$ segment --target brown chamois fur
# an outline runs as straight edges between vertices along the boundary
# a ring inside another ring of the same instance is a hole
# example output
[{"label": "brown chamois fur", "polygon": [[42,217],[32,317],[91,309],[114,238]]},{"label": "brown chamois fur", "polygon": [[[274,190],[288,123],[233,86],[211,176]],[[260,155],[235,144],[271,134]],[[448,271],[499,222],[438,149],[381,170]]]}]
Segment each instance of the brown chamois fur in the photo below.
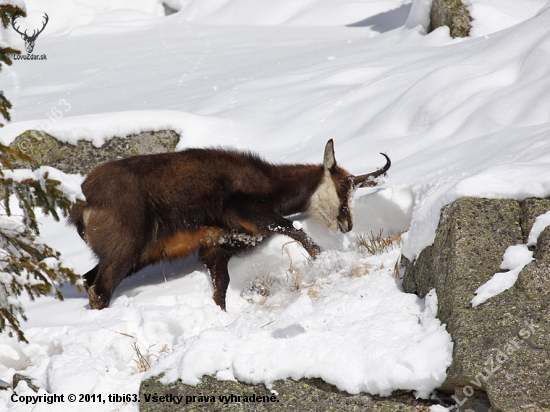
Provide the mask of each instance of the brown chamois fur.
[{"label": "brown chamois fur", "polygon": [[98,258],[98,265],[83,276],[92,309],[107,308],[115,289],[125,277],[154,262],[185,257],[197,250],[211,276],[214,289],[214,300],[223,310],[229,279],[227,264],[232,255],[250,248],[275,232],[284,234],[298,241],[314,259],[321,251],[305,232],[297,228],[283,216],[307,212],[332,228],[346,232],[352,229],[352,217],[348,200],[356,187],[376,184],[374,178],[386,172],[391,164],[388,157],[385,167],[368,175],[354,176],[336,165],[332,139],[326,145],[323,165],[272,165],[251,153],[217,149],[188,149],[181,152],[138,156],[106,163],[91,172],[81,186],[88,203],[84,205],[74,205],[70,220]]}]

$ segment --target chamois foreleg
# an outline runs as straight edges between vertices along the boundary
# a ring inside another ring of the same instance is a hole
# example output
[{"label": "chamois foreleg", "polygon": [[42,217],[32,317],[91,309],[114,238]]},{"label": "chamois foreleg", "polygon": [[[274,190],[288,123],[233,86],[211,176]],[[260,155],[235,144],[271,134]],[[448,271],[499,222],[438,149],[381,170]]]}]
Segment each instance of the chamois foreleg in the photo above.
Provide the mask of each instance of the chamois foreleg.
[{"label": "chamois foreleg", "polygon": [[204,248],[199,251],[199,257],[206,267],[212,280],[213,288],[213,298],[215,302],[222,310],[226,311],[226,295],[230,279],[228,269],[228,263],[232,255],[231,251],[221,247],[207,247],[209,248]]},{"label": "chamois foreleg", "polygon": [[269,236],[273,233],[278,233],[288,236],[301,244],[311,257],[315,259],[322,250],[302,229],[298,229],[294,226],[293,222],[285,218],[272,209],[269,204],[262,202],[258,202],[250,201],[238,201],[232,203],[227,209],[226,216],[230,216],[232,220],[243,221],[247,224],[239,224],[243,227],[252,226],[251,233],[258,232],[265,237]]},{"label": "chamois foreleg", "polygon": [[269,225],[268,228],[270,231],[288,236],[293,239],[300,243],[312,258],[315,259],[321,252],[321,248],[312,240],[310,236],[305,233],[302,229],[298,229],[294,227],[293,222],[281,216],[277,223]]},{"label": "chamois foreleg", "polygon": [[248,201],[233,201],[226,205],[224,212],[226,232],[216,246],[200,248],[199,257],[205,265],[211,277],[214,289],[213,298],[216,304],[222,309],[226,310],[226,295],[230,280],[228,269],[228,264],[231,257],[247,250],[260,243],[274,233],[286,235],[299,242],[314,259],[321,252],[321,248],[301,229],[295,228],[292,222],[274,211],[268,204],[262,202]]}]

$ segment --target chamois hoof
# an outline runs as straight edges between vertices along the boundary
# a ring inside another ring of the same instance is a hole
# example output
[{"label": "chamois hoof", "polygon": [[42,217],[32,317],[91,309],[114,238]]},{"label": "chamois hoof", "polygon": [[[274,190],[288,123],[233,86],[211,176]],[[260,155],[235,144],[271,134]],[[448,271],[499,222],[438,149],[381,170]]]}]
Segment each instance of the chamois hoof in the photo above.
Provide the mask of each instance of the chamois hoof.
[{"label": "chamois hoof", "polygon": [[215,302],[218,307],[225,312],[226,312],[226,306],[225,297],[223,297],[223,298],[216,294],[214,294],[213,297],[214,302]]},{"label": "chamois hoof", "polygon": [[314,245],[310,245],[310,247],[306,248],[306,250],[314,261],[322,251],[322,249],[318,246],[315,243]]},{"label": "chamois hoof", "polygon": [[89,300],[90,308],[92,309],[96,309],[100,310],[108,306],[109,302],[105,302],[105,301],[102,296],[97,294],[96,289],[96,285],[92,285],[87,289]]}]

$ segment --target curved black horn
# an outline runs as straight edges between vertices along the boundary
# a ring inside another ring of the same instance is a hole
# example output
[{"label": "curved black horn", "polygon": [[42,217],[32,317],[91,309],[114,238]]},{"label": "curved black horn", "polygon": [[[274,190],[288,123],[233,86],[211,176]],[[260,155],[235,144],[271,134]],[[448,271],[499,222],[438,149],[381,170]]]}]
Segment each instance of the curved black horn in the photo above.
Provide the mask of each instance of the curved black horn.
[{"label": "curved black horn", "polygon": [[367,174],[353,177],[354,186],[357,187],[374,186],[378,184],[373,179],[386,173],[389,169],[391,165],[390,157],[383,153],[379,153],[386,158],[386,163],[384,167],[374,172]]}]

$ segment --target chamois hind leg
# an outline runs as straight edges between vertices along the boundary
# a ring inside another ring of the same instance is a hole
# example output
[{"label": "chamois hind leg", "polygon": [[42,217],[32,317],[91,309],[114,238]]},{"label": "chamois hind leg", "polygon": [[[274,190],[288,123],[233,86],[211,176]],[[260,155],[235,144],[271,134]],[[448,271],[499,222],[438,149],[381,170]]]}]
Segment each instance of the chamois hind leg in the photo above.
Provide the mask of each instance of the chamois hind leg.
[{"label": "chamois hind leg", "polygon": [[94,282],[98,272],[99,266],[100,265],[97,265],[81,277],[83,277],[83,283],[86,290],[87,291],[91,285],[93,285]]},{"label": "chamois hind leg", "polygon": [[143,265],[137,264],[143,248],[140,237],[135,232],[140,229],[132,226],[127,222],[115,219],[109,219],[109,214],[98,211],[90,214],[86,228],[86,240],[99,261],[97,266],[84,275],[88,288],[87,290],[91,309],[102,309],[108,306],[111,300],[113,292],[123,279],[138,270]]},{"label": "chamois hind leg", "polygon": [[91,309],[102,309],[108,307],[114,291],[122,281],[126,277],[135,272],[133,265],[133,256],[118,257],[113,261],[109,261],[105,263],[100,261],[95,279],[92,285],[88,287],[89,304]]}]

